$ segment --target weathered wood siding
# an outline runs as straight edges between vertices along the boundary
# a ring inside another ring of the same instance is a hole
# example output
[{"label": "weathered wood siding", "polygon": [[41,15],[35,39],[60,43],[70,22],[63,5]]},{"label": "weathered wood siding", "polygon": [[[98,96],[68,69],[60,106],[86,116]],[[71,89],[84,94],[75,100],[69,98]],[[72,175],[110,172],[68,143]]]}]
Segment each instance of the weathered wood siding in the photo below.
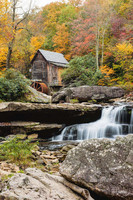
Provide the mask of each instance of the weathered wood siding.
[{"label": "weathered wood siding", "polygon": [[48,62],[42,55],[39,51],[38,51],[32,63],[32,80],[39,80],[45,83],[50,86],[51,84],[51,86],[58,85],[62,85],[61,80],[61,74],[64,69],[65,68],[59,67],[57,66]]},{"label": "weathered wood siding", "polygon": [[49,84],[50,85],[57,85],[58,83],[58,67],[52,64],[49,64],[48,73],[48,75],[49,79],[48,77],[49,81],[48,80]]},{"label": "weathered wood siding", "polygon": [[62,73],[65,69],[61,67],[59,67],[58,70],[58,85],[62,86],[62,80],[61,75]]},{"label": "weathered wood siding", "polygon": [[46,83],[48,82],[47,77],[47,62],[40,53],[41,52],[38,52],[33,62],[32,67],[32,79],[35,80],[41,80],[42,82],[46,82]]}]

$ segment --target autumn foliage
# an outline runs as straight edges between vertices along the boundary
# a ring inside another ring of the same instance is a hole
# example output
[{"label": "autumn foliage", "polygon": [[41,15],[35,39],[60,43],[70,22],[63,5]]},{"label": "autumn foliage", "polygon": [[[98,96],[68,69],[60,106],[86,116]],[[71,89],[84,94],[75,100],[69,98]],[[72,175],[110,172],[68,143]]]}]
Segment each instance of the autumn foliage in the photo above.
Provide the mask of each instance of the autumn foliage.
[{"label": "autumn foliage", "polygon": [[110,85],[110,86],[115,84],[117,82],[117,78],[114,78],[114,70],[111,68],[105,65],[106,66],[101,66],[100,69],[102,76],[102,78],[98,81],[98,85],[103,85],[101,86],[109,85]]},{"label": "autumn foliage", "polygon": [[[9,45],[15,35],[12,47],[11,66],[17,68],[25,75],[30,77],[29,70],[31,67],[30,62],[37,50],[41,48],[47,50],[63,53],[66,59],[69,61],[74,59],[75,64],[79,60],[84,60],[84,56],[91,55],[95,61],[95,66],[91,66],[85,67],[77,64],[77,70],[83,73],[80,81],[76,76],[75,78],[78,82],[78,84],[83,84],[114,85],[132,85],[133,81],[133,31],[132,27],[133,13],[133,0],[127,0],[126,1],[120,0],[112,1],[114,0],[71,0],[51,3],[40,9],[33,9],[25,20],[22,21],[21,25],[17,26],[17,32],[14,28],[20,18],[16,15],[16,21],[12,24],[11,11],[11,3],[7,0],[0,0],[0,14],[1,12],[0,21],[0,75],[6,66],[7,56]],[[66,72],[64,82],[71,77],[67,77],[73,74],[73,69],[70,65],[70,69]],[[89,78],[91,70],[95,81],[91,80],[91,84]],[[74,70],[76,70],[75,65]]]}]

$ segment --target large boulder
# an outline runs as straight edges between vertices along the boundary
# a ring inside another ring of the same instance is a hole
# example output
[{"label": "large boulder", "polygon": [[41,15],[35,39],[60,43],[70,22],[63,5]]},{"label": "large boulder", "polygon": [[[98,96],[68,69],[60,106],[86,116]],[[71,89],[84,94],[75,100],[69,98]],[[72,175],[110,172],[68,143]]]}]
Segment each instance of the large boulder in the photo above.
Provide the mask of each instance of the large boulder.
[{"label": "large boulder", "polygon": [[84,141],[74,148],[69,151],[67,156],[65,160],[61,165],[60,172],[66,179],[91,190],[95,195],[101,196],[101,199],[124,200],[133,200],[133,135],[129,135],[125,137],[117,137],[116,140],[102,139],[93,139],[86,141]]},{"label": "large boulder", "polygon": [[84,189],[66,181],[63,177],[55,175],[51,175],[43,172],[40,170],[33,168],[29,168],[26,170],[26,174],[19,173],[14,175],[8,182],[8,185],[3,188],[0,194],[0,200],[85,200],[83,199],[89,200],[93,200],[90,195],[88,190]]},{"label": "large boulder", "polygon": [[29,86],[28,88],[29,92],[26,94],[25,95],[25,96],[27,102],[40,103],[50,103],[51,101],[51,96],[38,91],[33,88]]},{"label": "large boulder", "polygon": [[80,101],[78,102],[85,102],[89,100],[95,100],[100,101],[104,100],[103,101],[111,99],[118,98],[122,97],[125,93],[123,89],[116,87],[98,86],[88,86],[84,85],[86,86],[82,86],[70,88],[69,89],[67,88],[63,90],[58,92],[54,95],[53,94],[52,101],[53,103],[57,103],[61,101],[69,101],[69,99],[76,99]]}]

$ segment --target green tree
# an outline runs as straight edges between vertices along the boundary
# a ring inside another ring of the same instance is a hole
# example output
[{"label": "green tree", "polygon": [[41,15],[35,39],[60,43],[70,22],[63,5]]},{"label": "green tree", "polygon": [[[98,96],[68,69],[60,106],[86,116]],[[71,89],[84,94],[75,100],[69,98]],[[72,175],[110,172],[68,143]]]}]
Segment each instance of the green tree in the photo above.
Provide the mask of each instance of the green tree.
[{"label": "green tree", "polygon": [[78,56],[73,59],[69,62],[69,68],[64,71],[62,75],[62,80],[66,87],[67,86],[73,86],[88,85],[92,85],[97,84],[98,78],[99,80],[100,73],[96,73],[96,61],[94,56],[90,53],[90,54],[81,57],[79,56],[78,58]]},{"label": "green tree", "polygon": [[23,97],[26,92],[28,92],[28,86],[30,83],[30,81],[25,78],[20,72],[13,69],[10,69],[6,70],[3,74],[3,75],[0,79],[0,99],[7,101],[12,101],[17,100]]},{"label": "green tree", "polygon": [[59,18],[61,14],[61,10],[66,6],[66,4],[61,2],[56,2],[54,3],[50,3],[50,4],[45,6],[43,9],[42,14],[44,22],[43,24],[44,30],[43,29],[44,33],[44,34],[46,37],[44,44],[44,46],[43,47],[48,50],[54,50],[53,43],[54,45],[53,40],[53,38],[57,31],[57,27],[59,24]]}]

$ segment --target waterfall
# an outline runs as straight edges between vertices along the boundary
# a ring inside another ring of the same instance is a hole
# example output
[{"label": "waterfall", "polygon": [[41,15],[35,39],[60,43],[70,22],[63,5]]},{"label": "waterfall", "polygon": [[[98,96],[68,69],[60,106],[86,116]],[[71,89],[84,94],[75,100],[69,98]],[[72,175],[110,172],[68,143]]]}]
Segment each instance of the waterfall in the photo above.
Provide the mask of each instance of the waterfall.
[{"label": "waterfall", "polygon": [[129,128],[128,132],[131,133],[133,133],[133,108],[131,111],[131,115]]},{"label": "waterfall", "polygon": [[110,106],[111,107],[107,107],[103,108],[102,112],[101,117],[100,119],[96,121],[91,123],[80,124],[70,125],[72,126],[65,127],[61,134],[53,138],[54,141],[71,140],[84,140],[92,138],[113,138],[119,135],[130,133],[132,133],[133,131],[133,110],[132,110],[130,122],[130,126],[128,123],[126,106],[120,106],[116,107]]}]

